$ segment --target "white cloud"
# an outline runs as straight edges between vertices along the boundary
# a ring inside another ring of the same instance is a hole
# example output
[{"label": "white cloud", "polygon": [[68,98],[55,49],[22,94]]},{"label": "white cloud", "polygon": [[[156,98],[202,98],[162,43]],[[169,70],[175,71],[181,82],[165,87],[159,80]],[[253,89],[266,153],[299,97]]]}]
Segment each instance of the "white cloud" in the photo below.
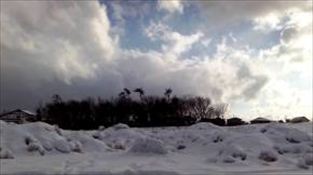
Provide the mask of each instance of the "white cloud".
[{"label": "white cloud", "polygon": [[46,67],[46,69],[54,69],[59,78],[69,83],[72,78],[90,78],[95,74],[96,64],[104,63],[112,58],[115,51],[115,47],[116,43],[113,38],[109,35],[110,27],[110,23],[107,17],[106,8],[95,2],[54,2],[50,1],[44,2],[19,2],[17,1],[11,2],[6,1],[1,3],[1,39],[1,50],[5,52],[8,49],[23,52],[27,54],[14,59],[5,57],[1,58],[3,63],[0,67],[6,67],[6,69],[10,69],[11,62],[15,61],[18,65],[20,60],[28,56],[28,61]]},{"label": "white cloud", "polygon": [[177,12],[182,13],[183,11],[183,5],[181,1],[179,0],[159,0],[158,2],[158,6],[160,10],[165,10],[171,13],[173,13],[177,11]]},{"label": "white cloud", "polygon": [[[271,76],[271,78],[260,94],[260,98],[265,99],[262,101],[255,102],[253,109],[261,114],[270,113],[282,119],[286,116],[290,116],[305,115],[312,118],[312,53],[312,11],[310,12],[296,10],[287,14],[288,20],[281,22],[282,29],[281,32],[281,42],[268,49],[258,51],[260,54],[259,58],[264,68]],[[299,16],[307,17],[305,18],[299,18]],[[311,14],[310,16],[306,14]]]},{"label": "white cloud", "polygon": [[207,38],[202,40],[201,39],[201,43],[204,47],[208,47],[210,44],[212,40],[213,39]]},{"label": "white cloud", "polygon": [[[312,0],[306,0],[304,1],[197,1],[195,2],[201,10],[199,11],[207,17],[202,20],[202,29],[209,32],[216,31],[232,26],[242,24],[240,23],[249,21],[255,25],[255,29],[261,30],[264,32],[279,29],[281,20],[288,14],[297,11],[305,11],[311,14],[312,8]],[[212,25],[211,21],[214,21],[214,25]]]},{"label": "white cloud", "polygon": [[270,14],[265,15],[261,17],[256,17],[253,21],[255,26],[254,27],[255,30],[267,31],[269,32],[273,30],[279,30],[283,27],[280,24],[282,16],[277,15],[279,14],[270,13]]},{"label": "white cloud", "polygon": [[193,44],[197,43],[203,36],[203,32],[197,32],[193,34],[189,35],[183,35],[177,32],[173,31],[168,26],[163,24],[164,23],[156,23],[152,22],[145,30],[146,35],[153,41],[158,40],[160,40],[164,42],[163,46],[162,44],[162,49],[164,53],[168,53],[166,54],[170,56],[168,57],[176,57],[183,53],[187,51],[191,48]]}]

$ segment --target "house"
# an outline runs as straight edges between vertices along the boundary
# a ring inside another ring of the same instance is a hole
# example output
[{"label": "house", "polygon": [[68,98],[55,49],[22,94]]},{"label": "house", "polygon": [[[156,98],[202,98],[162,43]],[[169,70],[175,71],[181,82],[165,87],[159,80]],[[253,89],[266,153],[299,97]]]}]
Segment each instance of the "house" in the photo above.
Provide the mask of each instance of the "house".
[{"label": "house", "polygon": [[265,123],[269,123],[274,121],[265,118],[259,117],[255,119],[250,121],[251,124]]},{"label": "house", "polygon": [[207,122],[220,126],[225,126],[226,125],[226,121],[223,119],[218,117],[216,118],[211,118],[213,119],[209,118],[203,118],[198,121],[200,122]]},{"label": "house", "polygon": [[296,123],[309,122],[310,120],[304,116],[298,116],[300,117],[296,117],[290,120],[290,123]]},{"label": "house", "polygon": [[27,110],[15,109],[17,110],[15,110],[1,114],[0,116],[0,120],[2,120],[8,122],[13,122],[19,124],[24,123],[37,121],[37,117],[36,114]]},{"label": "house", "polygon": [[242,120],[242,119],[235,117],[227,119],[227,126],[232,126],[243,125],[247,123]]}]

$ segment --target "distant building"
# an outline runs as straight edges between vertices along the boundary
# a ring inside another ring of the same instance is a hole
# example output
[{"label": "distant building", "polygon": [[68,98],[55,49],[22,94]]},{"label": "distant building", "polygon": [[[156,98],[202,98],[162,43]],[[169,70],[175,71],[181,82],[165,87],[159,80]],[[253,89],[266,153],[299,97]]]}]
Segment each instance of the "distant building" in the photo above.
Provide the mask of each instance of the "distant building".
[{"label": "distant building", "polygon": [[1,114],[0,116],[0,120],[2,120],[8,122],[13,122],[19,124],[24,123],[37,121],[37,117],[36,114],[27,110],[15,109],[17,110],[15,110]]},{"label": "distant building", "polygon": [[265,118],[259,117],[255,119],[250,121],[251,124],[265,123],[269,123],[274,121]]},{"label": "distant building", "polygon": [[301,117],[296,117],[290,120],[290,123],[296,123],[309,122],[310,120],[304,116],[299,116]]},{"label": "distant building", "polygon": [[232,126],[243,125],[247,123],[242,120],[242,119],[235,117],[227,119],[227,126]]}]

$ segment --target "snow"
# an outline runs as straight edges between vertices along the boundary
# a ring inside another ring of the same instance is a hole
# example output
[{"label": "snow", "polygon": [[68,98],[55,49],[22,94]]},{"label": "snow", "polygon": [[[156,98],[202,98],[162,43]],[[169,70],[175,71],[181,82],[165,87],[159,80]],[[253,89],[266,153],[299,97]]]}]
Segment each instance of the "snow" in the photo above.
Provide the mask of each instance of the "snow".
[{"label": "snow", "polygon": [[260,159],[267,162],[272,162],[277,161],[278,157],[277,153],[273,152],[275,151],[269,150],[263,150],[265,151],[261,151],[259,155],[259,159]]},{"label": "snow", "polygon": [[27,115],[31,115],[35,116],[36,114],[35,113],[28,110],[23,109],[20,111],[24,111],[22,112],[29,114]]},{"label": "snow", "polygon": [[313,166],[313,140],[312,123],[271,123],[255,125],[246,125],[230,127],[221,127],[208,123],[200,123],[187,127],[132,128],[124,124],[120,124],[107,128],[101,127],[97,130],[89,131],[74,131],[66,130],[41,122],[22,124],[7,123],[0,120],[0,174],[116,174],[121,175],[177,174],[255,174],[312,174]]},{"label": "snow", "polygon": [[141,139],[137,139],[129,150],[130,153],[143,153],[162,154],[167,154],[167,149],[163,146],[164,144],[163,142],[155,139],[147,138],[139,138]]}]

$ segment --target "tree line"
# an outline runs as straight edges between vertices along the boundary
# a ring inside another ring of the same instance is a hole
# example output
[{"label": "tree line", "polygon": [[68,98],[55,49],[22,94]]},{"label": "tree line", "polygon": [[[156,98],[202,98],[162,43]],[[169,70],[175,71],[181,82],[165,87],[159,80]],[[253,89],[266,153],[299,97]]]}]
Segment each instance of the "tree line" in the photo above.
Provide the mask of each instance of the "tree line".
[{"label": "tree line", "polygon": [[[181,126],[190,125],[203,120],[209,120],[213,119],[222,120],[227,109],[227,105],[212,105],[210,98],[197,96],[186,96],[180,97],[171,95],[173,92],[171,88],[165,89],[163,96],[147,96],[142,88],[137,88],[131,91],[130,89],[125,88],[117,96],[110,99],[95,98],[88,98],[81,100],[63,100],[60,95],[53,95],[52,99],[43,105],[40,105],[37,109],[37,114],[41,120],[51,124],[55,124],[64,129],[95,129],[101,126],[107,127],[119,123],[124,123],[131,126],[140,127],[167,126]],[[138,98],[132,98],[131,93],[138,95]]]}]

